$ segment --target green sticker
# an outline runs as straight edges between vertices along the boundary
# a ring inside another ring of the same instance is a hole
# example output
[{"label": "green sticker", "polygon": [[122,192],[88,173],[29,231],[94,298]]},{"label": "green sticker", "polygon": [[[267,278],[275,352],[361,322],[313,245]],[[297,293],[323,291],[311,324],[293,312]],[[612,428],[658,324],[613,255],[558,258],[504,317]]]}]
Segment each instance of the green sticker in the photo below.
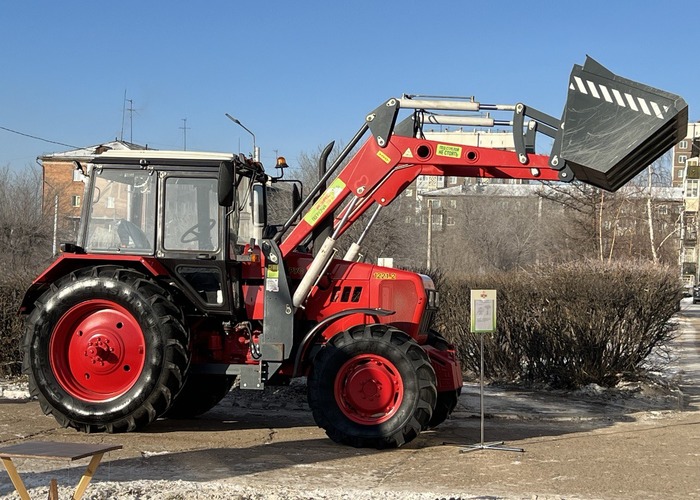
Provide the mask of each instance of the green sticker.
[{"label": "green sticker", "polygon": [[304,221],[311,226],[314,226],[323,216],[329,207],[342,192],[346,185],[341,179],[336,178],[311,208],[308,213],[304,217]]},{"label": "green sticker", "polygon": [[448,145],[442,144],[438,144],[437,148],[436,155],[441,156],[453,158],[460,158],[462,154],[462,147],[458,146]]}]

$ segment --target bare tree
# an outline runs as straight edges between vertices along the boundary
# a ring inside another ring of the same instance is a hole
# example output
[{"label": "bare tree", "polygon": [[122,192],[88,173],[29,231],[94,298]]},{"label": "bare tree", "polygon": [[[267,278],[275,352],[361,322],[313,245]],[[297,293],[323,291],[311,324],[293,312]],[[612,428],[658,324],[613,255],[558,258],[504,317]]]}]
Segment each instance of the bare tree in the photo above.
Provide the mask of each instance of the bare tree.
[{"label": "bare tree", "polygon": [[40,173],[34,167],[20,172],[15,172],[6,167],[0,170],[0,260],[3,266],[5,279],[10,279],[12,274],[34,275],[39,267],[51,257],[51,225],[42,212],[42,182]]}]

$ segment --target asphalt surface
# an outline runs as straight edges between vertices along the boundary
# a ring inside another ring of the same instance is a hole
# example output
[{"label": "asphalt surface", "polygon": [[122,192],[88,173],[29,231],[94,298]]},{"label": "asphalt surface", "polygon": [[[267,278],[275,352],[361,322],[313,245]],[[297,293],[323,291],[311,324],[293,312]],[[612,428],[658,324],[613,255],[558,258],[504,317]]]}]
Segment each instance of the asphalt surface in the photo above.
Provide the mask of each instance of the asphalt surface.
[{"label": "asphalt surface", "polygon": [[[159,420],[141,433],[84,435],[58,427],[53,419],[42,415],[36,401],[0,398],[0,446],[28,440],[41,440],[120,444],[125,448],[107,454],[85,498],[560,498],[575,499],[700,498],[700,308],[685,300],[679,318],[682,328],[668,372],[681,390],[672,392],[662,385],[634,384],[610,392],[594,386],[573,394],[488,388],[485,393],[484,442],[503,442],[506,446],[524,449],[523,453],[485,449],[467,452],[468,446],[481,443],[478,384],[467,384],[454,416],[437,429],[425,432],[410,444],[398,450],[380,451],[349,448],[334,444],[315,425],[305,402],[303,386],[267,390],[262,394],[234,391],[211,411],[196,420]],[[28,460],[15,461],[30,491],[45,499],[49,480],[56,477],[60,484],[76,483],[87,463]],[[0,498],[17,498],[6,474],[0,470]]]}]

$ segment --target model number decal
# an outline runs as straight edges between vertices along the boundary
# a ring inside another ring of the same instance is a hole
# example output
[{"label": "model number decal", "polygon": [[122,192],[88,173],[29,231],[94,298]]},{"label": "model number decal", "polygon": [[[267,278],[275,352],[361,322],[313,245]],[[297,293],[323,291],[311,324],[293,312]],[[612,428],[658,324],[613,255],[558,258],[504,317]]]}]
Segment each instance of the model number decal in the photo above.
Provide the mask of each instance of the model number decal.
[{"label": "model number decal", "polygon": [[462,154],[462,147],[458,146],[454,146],[441,144],[438,144],[436,152],[436,155],[441,156],[453,158],[460,158]]},{"label": "model number decal", "polygon": [[373,272],[373,277],[374,279],[383,280],[396,280],[398,275],[394,272]]}]

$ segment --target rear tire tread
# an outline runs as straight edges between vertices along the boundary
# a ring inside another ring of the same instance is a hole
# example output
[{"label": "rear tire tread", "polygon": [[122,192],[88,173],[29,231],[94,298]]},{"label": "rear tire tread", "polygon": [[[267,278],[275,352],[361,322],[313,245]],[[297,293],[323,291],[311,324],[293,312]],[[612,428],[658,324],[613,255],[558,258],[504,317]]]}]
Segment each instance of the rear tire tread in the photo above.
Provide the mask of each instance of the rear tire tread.
[{"label": "rear tire tread", "polygon": [[[181,389],[184,376],[189,366],[189,356],[187,348],[189,341],[189,336],[184,326],[184,318],[182,313],[172,301],[170,293],[143,274],[132,269],[111,265],[103,265],[73,271],[49,286],[47,291],[35,301],[35,307],[28,319],[23,345],[24,354],[23,373],[29,376],[29,389],[31,396],[38,398],[44,414],[53,416],[62,427],[71,427],[86,433],[105,431],[111,433],[131,431],[144,427],[166,411],[172,400],[172,394],[176,394]],[[143,301],[151,306],[153,313],[152,318],[161,325],[168,325],[169,336],[163,349],[162,365],[165,369],[156,385],[140,406],[126,415],[104,425],[83,421],[79,418],[66,415],[58,408],[52,406],[36,382],[29,359],[35,328],[40,321],[48,303],[67,286],[72,286],[81,279],[95,279],[105,281],[116,281],[135,290]]]}]

